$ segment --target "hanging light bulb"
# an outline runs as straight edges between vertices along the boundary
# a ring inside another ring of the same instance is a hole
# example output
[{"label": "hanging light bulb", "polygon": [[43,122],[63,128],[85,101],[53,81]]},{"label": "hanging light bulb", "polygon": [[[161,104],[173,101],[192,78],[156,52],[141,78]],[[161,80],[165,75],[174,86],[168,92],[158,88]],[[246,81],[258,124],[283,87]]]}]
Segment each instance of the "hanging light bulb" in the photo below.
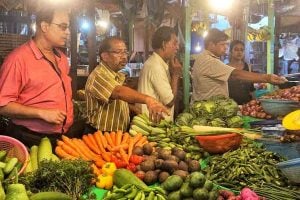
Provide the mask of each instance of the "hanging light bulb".
[{"label": "hanging light bulb", "polygon": [[197,43],[194,49],[196,52],[200,52],[202,48],[201,49],[200,42],[197,42]]}]

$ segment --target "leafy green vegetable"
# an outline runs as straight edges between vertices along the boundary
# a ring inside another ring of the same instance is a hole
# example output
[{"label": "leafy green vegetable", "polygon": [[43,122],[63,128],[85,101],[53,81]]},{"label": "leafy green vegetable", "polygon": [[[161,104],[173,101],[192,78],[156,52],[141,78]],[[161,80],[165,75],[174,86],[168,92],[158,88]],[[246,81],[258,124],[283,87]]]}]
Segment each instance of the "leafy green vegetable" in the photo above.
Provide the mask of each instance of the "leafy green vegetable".
[{"label": "leafy green vegetable", "polygon": [[192,128],[194,125],[200,125],[204,126],[207,125],[207,120],[204,118],[196,118],[192,120],[190,124]]},{"label": "leafy green vegetable", "polygon": [[189,125],[191,121],[194,117],[191,113],[183,113],[179,114],[175,121],[176,125],[180,126],[184,126],[184,125],[188,126]]},{"label": "leafy green vegetable", "polygon": [[21,176],[19,182],[24,184],[27,188],[33,192],[56,191],[65,193],[70,196],[74,199],[79,199],[81,195],[85,194],[89,189],[91,185],[91,181],[94,176],[90,167],[90,163],[82,160],[70,160],[52,161],[48,161],[44,160],[36,171],[31,173],[26,173],[25,175]]},{"label": "leafy green vegetable", "polygon": [[208,124],[209,125],[215,127],[226,127],[226,125],[225,121],[220,118],[215,118],[211,120]]},{"label": "leafy green vegetable", "polygon": [[244,122],[243,121],[242,117],[238,116],[234,116],[232,117],[228,119],[227,118],[227,123],[228,127],[233,128],[237,128],[242,127]]}]

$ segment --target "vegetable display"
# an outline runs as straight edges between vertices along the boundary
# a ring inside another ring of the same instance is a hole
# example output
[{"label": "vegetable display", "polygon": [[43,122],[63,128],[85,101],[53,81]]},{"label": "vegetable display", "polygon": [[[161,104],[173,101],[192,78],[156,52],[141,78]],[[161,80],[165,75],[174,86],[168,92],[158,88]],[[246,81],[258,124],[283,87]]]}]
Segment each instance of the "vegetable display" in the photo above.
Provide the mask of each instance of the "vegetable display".
[{"label": "vegetable display", "polygon": [[245,104],[243,104],[240,108],[240,112],[241,110],[242,115],[246,116],[250,116],[256,118],[266,119],[270,119],[272,116],[266,113],[263,109],[259,100],[252,100]]}]

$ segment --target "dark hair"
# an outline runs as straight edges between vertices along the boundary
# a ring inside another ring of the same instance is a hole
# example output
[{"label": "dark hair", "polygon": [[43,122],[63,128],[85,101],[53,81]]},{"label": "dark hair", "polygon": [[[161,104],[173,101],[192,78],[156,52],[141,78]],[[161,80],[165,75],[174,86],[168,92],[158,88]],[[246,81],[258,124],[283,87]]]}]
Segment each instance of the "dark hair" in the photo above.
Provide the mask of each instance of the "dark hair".
[{"label": "dark hair", "polygon": [[42,21],[49,23],[51,23],[53,19],[55,12],[61,11],[68,12],[69,12],[69,7],[68,9],[67,5],[62,5],[58,8],[56,4],[56,6],[51,4],[50,5],[46,4],[48,5],[40,6],[42,7],[35,12],[36,21],[36,25],[38,28]]},{"label": "dark hair", "polygon": [[170,27],[166,26],[161,26],[163,27],[158,28],[154,34],[152,38],[152,48],[155,49],[159,49],[163,47],[163,43],[171,40],[171,36],[172,34],[176,34],[174,29]]},{"label": "dark hair", "polygon": [[233,49],[236,45],[241,44],[244,48],[245,46],[244,42],[243,42],[239,40],[233,40],[230,44],[230,49],[229,49],[231,53]]},{"label": "dark hair", "polygon": [[207,35],[204,39],[205,47],[207,47],[210,42],[214,43],[215,44],[219,42],[228,40],[229,38],[229,36],[222,31],[221,31],[218,29],[214,28],[209,30]]},{"label": "dark hair", "polygon": [[125,42],[124,41],[121,37],[115,36],[110,36],[112,37],[108,37],[104,39],[101,43],[99,47],[99,55],[101,58],[101,54],[104,52],[110,51],[112,46],[111,43],[112,45],[112,41],[121,41]]}]

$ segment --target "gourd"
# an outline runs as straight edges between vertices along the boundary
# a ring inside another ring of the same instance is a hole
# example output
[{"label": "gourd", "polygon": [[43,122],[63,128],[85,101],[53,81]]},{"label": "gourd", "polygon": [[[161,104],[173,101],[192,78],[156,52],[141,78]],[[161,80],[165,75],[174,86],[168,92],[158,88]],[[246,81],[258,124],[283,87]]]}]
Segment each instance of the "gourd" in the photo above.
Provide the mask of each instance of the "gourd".
[{"label": "gourd", "polygon": [[285,116],[282,121],[283,127],[287,129],[288,130],[300,130],[300,110],[295,110],[297,111],[294,111]]}]

